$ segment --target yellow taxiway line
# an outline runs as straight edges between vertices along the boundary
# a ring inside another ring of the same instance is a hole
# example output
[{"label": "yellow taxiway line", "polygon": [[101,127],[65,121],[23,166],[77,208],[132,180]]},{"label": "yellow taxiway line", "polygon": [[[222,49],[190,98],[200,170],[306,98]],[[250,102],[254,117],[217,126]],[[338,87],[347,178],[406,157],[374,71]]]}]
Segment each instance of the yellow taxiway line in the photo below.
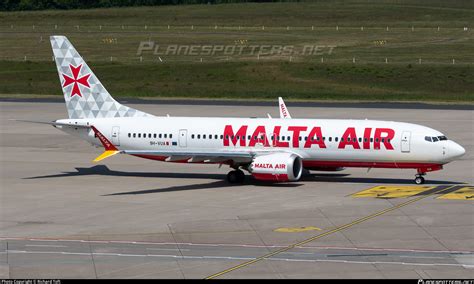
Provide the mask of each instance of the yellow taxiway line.
[{"label": "yellow taxiway line", "polygon": [[205,278],[206,279],[212,279],[223,275],[236,270],[253,264],[260,261],[303,245],[326,236],[330,235],[366,221],[395,210],[428,197],[442,192],[448,190],[454,186],[440,187],[439,190],[431,192],[429,194],[418,197],[405,202],[395,206],[391,207],[370,215],[356,220],[350,223],[343,225],[324,233],[315,236],[297,243],[290,245],[286,247],[262,256],[230,268],[220,272],[216,273]]}]

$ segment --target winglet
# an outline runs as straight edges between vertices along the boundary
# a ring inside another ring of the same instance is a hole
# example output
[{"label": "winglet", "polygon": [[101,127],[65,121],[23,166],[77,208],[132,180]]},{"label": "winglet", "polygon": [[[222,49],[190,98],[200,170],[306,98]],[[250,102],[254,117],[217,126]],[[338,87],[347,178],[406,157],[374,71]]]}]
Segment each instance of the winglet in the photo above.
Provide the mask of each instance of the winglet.
[{"label": "winglet", "polygon": [[96,127],[92,126],[91,127],[92,129],[104,147],[106,151],[99,156],[95,159],[94,158],[94,162],[97,162],[109,157],[110,157],[120,152]]},{"label": "winglet", "polygon": [[97,162],[98,162],[102,160],[112,156],[120,152],[121,151],[107,150],[104,152],[99,156],[92,161]]},{"label": "winglet", "polygon": [[283,97],[279,97],[279,104],[280,118],[285,119],[291,119],[291,116],[282,98]]}]

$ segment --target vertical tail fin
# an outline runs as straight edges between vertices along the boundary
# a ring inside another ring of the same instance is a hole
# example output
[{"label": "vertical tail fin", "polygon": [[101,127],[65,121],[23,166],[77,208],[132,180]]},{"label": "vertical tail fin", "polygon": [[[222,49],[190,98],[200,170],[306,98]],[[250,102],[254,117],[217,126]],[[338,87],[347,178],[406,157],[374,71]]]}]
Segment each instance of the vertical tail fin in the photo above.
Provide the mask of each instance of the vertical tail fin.
[{"label": "vertical tail fin", "polygon": [[114,100],[105,88],[73,46],[65,36],[51,36],[50,39],[55,60],[68,112],[69,117],[74,119],[83,118],[129,117],[152,116],[148,114],[123,105]]}]

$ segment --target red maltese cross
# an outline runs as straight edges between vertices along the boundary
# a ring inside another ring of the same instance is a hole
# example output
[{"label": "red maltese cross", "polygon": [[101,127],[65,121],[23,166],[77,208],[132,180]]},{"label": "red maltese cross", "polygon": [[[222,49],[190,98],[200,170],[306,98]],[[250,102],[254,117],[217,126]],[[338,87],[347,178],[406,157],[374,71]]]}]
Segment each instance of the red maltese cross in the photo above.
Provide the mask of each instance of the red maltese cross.
[{"label": "red maltese cross", "polygon": [[82,64],[78,66],[77,67],[70,64],[69,67],[70,67],[73,78],[70,77],[62,73],[64,80],[63,88],[69,86],[70,84],[74,84],[70,96],[72,97],[77,94],[78,96],[82,97],[82,95],[79,88],[79,84],[80,84],[88,88],[90,88],[90,86],[88,80],[91,74],[84,75],[83,77],[78,78],[79,76],[80,71],[82,67]]}]

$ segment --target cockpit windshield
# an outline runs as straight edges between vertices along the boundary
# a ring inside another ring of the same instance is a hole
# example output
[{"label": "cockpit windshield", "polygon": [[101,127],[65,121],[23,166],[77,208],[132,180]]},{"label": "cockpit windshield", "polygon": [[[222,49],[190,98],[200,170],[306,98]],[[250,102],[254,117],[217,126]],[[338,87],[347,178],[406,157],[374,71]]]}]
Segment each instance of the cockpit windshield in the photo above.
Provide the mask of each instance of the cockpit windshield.
[{"label": "cockpit windshield", "polygon": [[429,142],[436,142],[441,141],[448,140],[446,136],[425,136],[425,140]]}]

